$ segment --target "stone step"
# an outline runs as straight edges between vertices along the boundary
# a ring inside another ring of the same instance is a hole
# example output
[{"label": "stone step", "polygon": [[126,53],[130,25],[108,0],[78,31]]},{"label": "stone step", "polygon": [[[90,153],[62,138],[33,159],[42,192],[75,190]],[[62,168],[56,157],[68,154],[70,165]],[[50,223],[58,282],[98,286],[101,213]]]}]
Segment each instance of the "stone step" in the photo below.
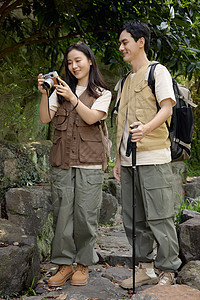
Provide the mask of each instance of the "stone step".
[{"label": "stone step", "polygon": [[166,300],[170,299],[177,300],[199,300],[200,298],[200,291],[196,289],[190,287],[186,285],[182,285],[164,286],[156,285],[154,286],[146,289],[132,296],[131,300],[142,300],[140,299],[147,300]]},{"label": "stone step", "polygon": [[140,299],[149,300],[154,300],[169,299],[169,297],[174,300],[187,299],[195,300],[200,299],[200,291],[189,286],[177,284],[173,286],[149,286],[147,285],[136,288],[136,293],[132,296],[130,292],[121,288],[120,285],[121,281],[131,276],[132,276],[132,269],[128,267],[132,266],[132,250],[126,237],[122,223],[111,226],[99,226],[99,233],[96,246],[96,250],[100,258],[100,263],[89,267],[89,276],[88,285],[80,287],[71,286],[69,281],[62,287],[58,290],[52,288],[48,288],[47,281],[50,275],[56,273],[55,266],[56,265],[48,264],[45,267],[47,271],[46,275],[36,288],[37,296],[29,298],[23,298],[23,300],[41,300],[45,298],[52,299],[62,297],[59,299],[72,300],[87,300],[91,299],[108,300],[119,300],[123,299],[127,300],[132,298],[134,300]]},{"label": "stone step", "polygon": [[115,226],[113,226],[105,227],[107,226],[101,227],[99,228],[99,232],[97,240],[96,249],[99,259],[101,263],[106,262],[111,266],[114,266],[118,264],[127,266],[131,267],[132,265],[132,248],[129,243],[125,233],[124,228],[122,223],[119,224]]}]

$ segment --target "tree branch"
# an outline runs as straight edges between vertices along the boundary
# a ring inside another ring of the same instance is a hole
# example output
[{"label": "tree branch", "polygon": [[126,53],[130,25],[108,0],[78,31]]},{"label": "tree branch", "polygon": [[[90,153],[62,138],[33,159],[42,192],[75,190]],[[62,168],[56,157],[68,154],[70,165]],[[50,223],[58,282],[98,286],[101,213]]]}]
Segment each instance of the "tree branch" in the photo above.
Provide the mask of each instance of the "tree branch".
[{"label": "tree branch", "polygon": [[4,22],[3,21],[9,13],[13,10],[20,4],[25,2],[27,2],[22,0],[18,0],[13,3],[9,5],[9,3],[12,1],[6,1],[6,3],[1,7],[0,12],[1,16],[0,19],[0,23]]},{"label": "tree branch", "polygon": [[[42,43],[48,43],[56,41],[61,41],[66,39],[70,39],[82,34],[83,34],[83,32],[78,32],[66,35],[66,36],[50,38],[34,39],[35,38],[48,31],[60,26],[60,23],[59,25],[55,25],[49,28],[45,29],[42,33],[40,32],[28,38],[23,40],[15,45],[12,46],[4,49],[0,51],[0,59],[4,57],[6,55],[15,51],[21,47],[26,45],[30,45]],[[105,28],[103,29],[95,30],[95,33],[106,32],[118,32],[111,29],[105,29]],[[94,30],[89,30],[85,32],[86,34],[94,32]]]},{"label": "tree branch", "polygon": [[0,8],[0,14],[2,14],[2,13],[10,3],[11,1],[12,0],[8,0],[4,2],[4,3]]}]

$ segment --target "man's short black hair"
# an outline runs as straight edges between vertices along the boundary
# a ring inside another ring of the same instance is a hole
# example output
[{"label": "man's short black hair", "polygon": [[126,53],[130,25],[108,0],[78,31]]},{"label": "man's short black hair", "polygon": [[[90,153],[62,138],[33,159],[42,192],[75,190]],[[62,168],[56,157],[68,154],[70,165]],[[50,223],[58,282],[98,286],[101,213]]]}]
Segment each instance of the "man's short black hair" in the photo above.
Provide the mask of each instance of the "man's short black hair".
[{"label": "man's short black hair", "polygon": [[129,20],[124,22],[122,27],[119,32],[119,36],[120,35],[122,31],[127,30],[125,31],[129,32],[136,42],[137,42],[139,38],[143,37],[145,40],[145,42],[144,49],[147,54],[148,48],[149,50],[151,34],[149,27],[144,23],[136,21]]}]

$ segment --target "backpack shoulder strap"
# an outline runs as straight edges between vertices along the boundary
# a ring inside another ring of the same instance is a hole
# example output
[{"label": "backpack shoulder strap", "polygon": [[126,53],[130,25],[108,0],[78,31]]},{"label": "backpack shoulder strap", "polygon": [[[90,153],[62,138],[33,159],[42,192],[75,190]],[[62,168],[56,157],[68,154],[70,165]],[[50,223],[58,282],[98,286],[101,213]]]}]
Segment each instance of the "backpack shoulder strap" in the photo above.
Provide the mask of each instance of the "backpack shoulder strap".
[{"label": "backpack shoulder strap", "polygon": [[[151,62],[149,66],[148,82],[149,87],[151,88],[152,92],[156,99],[155,90],[155,80],[154,73],[156,66],[160,63],[158,62]],[[157,104],[157,101],[156,102]]]},{"label": "backpack shoulder strap", "polygon": [[156,98],[155,89],[155,79],[154,74],[156,66],[160,63],[158,62],[151,62],[148,68],[148,84],[151,89],[154,96],[156,100],[157,111],[159,110],[159,106]]},{"label": "backpack shoulder strap", "polygon": [[[148,80],[148,84],[151,89],[154,96],[156,100],[157,112],[158,112],[160,108],[158,103],[157,100],[155,92],[155,79],[154,74],[156,66],[157,64],[158,66],[159,62],[152,62],[151,64],[150,62],[149,69]],[[165,121],[165,123],[169,132],[170,128],[170,127],[167,121]]]},{"label": "backpack shoulder strap", "polygon": [[[117,112],[118,113],[120,101],[121,97],[120,97],[117,102],[113,109],[112,108],[111,115],[111,127],[113,127],[113,118],[114,112]],[[121,81],[120,89],[121,91],[121,93],[126,79],[131,72],[130,70],[126,75],[124,75]]]}]

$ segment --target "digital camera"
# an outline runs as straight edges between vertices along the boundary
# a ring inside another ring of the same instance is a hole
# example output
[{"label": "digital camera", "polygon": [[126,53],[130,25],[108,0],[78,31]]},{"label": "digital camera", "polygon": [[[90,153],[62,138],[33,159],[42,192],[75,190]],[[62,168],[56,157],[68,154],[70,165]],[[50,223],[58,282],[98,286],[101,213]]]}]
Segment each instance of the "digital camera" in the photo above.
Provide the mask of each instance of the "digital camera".
[{"label": "digital camera", "polygon": [[46,79],[45,80],[42,85],[45,89],[51,89],[54,85],[55,84],[59,84],[58,77],[58,73],[55,71],[51,71],[53,72],[49,72],[49,73],[42,76],[42,78]]}]

